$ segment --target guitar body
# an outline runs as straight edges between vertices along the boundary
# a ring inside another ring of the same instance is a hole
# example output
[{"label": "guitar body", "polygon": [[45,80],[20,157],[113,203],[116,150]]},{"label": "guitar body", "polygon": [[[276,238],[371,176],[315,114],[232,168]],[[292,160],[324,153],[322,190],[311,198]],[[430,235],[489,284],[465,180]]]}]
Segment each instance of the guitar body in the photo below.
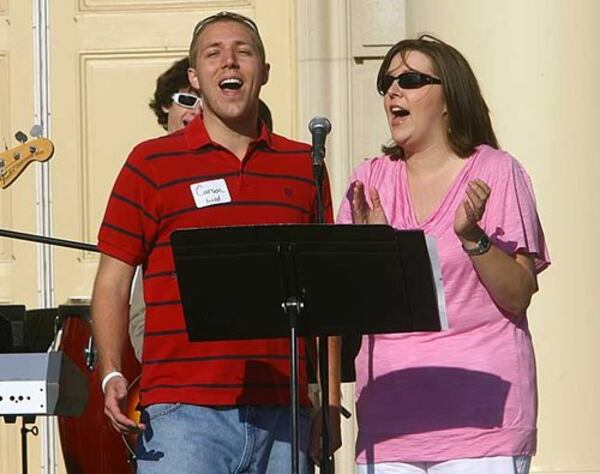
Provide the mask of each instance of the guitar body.
[{"label": "guitar body", "polygon": [[50,140],[43,138],[38,138],[11,149],[5,151],[0,153],[0,188],[7,188],[25,169],[31,162],[35,161],[42,162],[51,158],[54,152],[54,145]]},{"label": "guitar body", "polygon": [[[58,417],[60,440],[66,467],[68,474],[132,474],[135,470],[122,436],[113,427],[104,413],[104,397],[100,389],[101,376],[97,368],[88,368],[86,360],[86,350],[91,340],[91,323],[89,306],[60,306],[59,315],[63,332],[59,347],[88,378],[88,383],[90,388],[88,400],[84,413],[78,417]],[[131,347],[128,343],[124,348],[122,372],[128,380],[134,380],[141,370]]]},{"label": "guitar body", "polygon": [[[139,402],[140,389],[139,384],[141,376],[139,374],[128,387],[128,401],[127,416],[138,424],[142,413],[137,409]],[[135,458],[135,448],[138,434],[129,433],[122,436],[128,455],[130,459]],[[132,466],[135,463],[131,462]]]}]

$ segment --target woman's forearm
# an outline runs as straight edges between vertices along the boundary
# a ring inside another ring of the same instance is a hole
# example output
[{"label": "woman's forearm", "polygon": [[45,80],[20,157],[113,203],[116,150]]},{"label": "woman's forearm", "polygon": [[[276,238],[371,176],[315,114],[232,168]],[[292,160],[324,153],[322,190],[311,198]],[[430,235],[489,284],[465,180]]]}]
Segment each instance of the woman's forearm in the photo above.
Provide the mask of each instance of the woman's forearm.
[{"label": "woman's forearm", "polygon": [[533,257],[523,254],[509,255],[493,244],[488,251],[481,255],[475,255],[470,257],[480,279],[498,305],[503,309],[517,318],[521,316],[529,306],[532,296],[537,290],[537,282],[535,277]]}]

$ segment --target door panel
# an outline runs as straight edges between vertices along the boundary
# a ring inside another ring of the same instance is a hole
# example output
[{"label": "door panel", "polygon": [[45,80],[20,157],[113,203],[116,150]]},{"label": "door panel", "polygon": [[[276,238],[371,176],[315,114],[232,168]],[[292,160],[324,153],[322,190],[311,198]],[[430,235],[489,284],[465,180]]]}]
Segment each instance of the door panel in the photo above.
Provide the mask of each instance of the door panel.
[{"label": "door panel", "polygon": [[[139,141],[165,133],[148,107],[157,76],[175,61],[186,54],[194,25],[204,17],[222,10],[237,11],[257,19],[274,73],[262,96],[272,109],[277,132],[289,135],[293,129],[295,101],[295,37],[294,0],[193,0],[53,0],[49,2],[50,79],[48,86],[50,97],[50,137],[55,145],[55,155],[49,162],[51,186],[52,233],[55,237],[95,244],[98,229],[112,184],[129,151]],[[32,33],[32,1],[0,0],[0,146],[15,146],[12,136],[19,128],[27,133],[35,122],[34,67]],[[51,293],[55,306],[74,298],[89,298],[98,260],[96,253],[54,247],[52,262],[43,262],[34,244],[0,238],[0,303],[17,302],[33,308],[38,306],[39,285],[37,279],[38,266],[52,264],[53,278]],[[0,191],[0,228],[37,233],[36,164],[31,166],[10,188]],[[0,420],[0,474],[20,472],[20,442],[17,426],[7,427]],[[40,472],[42,439],[29,436],[29,471]],[[44,466],[45,472],[56,473],[55,466]],[[60,452],[58,472],[64,472]]]},{"label": "door panel", "polygon": [[[12,148],[19,144],[14,137],[16,131],[21,130],[28,134],[35,122],[31,22],[32,11],[29,3],[24,4],[15,0],[0,0],[0,149]],[[15,302],[35,306],[37,302],[37,269],[36,264],[37,250],[35,245],[0,237],[0,303]],[[0,228],[25,232],[36,232],[36,168],[39,164],[31,164],[8,188],[0,189]]]}]

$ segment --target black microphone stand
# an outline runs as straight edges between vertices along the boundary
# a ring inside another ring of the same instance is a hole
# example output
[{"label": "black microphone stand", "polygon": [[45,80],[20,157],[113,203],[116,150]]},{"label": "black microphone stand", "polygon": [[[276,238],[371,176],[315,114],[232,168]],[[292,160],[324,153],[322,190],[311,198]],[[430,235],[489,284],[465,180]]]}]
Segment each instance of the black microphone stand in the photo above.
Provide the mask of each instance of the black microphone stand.
[{"label": "black microphone stand", "polygon": [[[334,460],[333,455],[330,455],[330,430],[329,407],[329,367],[328,336],[319,336],[318,351],[319,368],[321,391],[321,424],[322,448],[320,470],[321,474],[334,474]],[[319,159],[313,159],[313,174],[316,190],[316,197],[317,207],[316,220],[318,224],[324,224],[323,192],[324,166],[324,148]]]}]

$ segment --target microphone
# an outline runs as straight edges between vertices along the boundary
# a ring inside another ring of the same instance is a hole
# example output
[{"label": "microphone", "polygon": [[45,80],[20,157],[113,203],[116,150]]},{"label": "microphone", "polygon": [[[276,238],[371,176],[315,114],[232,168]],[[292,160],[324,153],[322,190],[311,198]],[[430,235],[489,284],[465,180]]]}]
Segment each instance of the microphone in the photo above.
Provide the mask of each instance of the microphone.
[{"label": "microphone", "polygon": [[308,128],[312,136],[312,151],[311,153],[313,166],[322,166],[325,155],[325,142],[327,134],[331,131],[331,123],[326,117],[313,117],[308,124]]}]

